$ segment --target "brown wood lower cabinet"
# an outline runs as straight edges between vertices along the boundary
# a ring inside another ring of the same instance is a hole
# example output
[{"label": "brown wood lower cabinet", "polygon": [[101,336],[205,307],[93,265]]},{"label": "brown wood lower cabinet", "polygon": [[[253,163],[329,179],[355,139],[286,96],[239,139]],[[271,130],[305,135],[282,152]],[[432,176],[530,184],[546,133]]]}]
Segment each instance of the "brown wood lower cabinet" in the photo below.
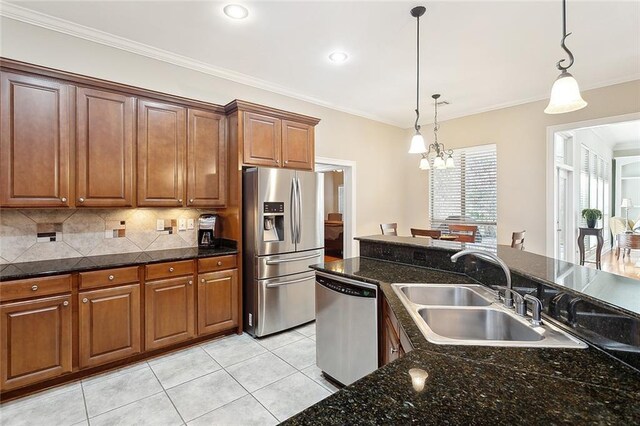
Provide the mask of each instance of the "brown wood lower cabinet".
[{"label": "brown wood lower cabinet", "polygon": [[7,304],[0,306],[0,318],[1,364],[2,368],[0,386],[3,391],[9,390],[55,377],[72,370],[72,316],[71,295],[65,295]]},{"label": "brown wood lower cabinet", "polygon": [[91,367],[123,358],[139,353],[141,349],[140,326],[140,284],[134,284],[125,286],[89,291],[79,293],[79,358],[80,368]]},{"label": "brown wood lower cabinet", "polygon": [[412,350],[411,344],[404,331],[400,325],[395,315],[391,309],[386,299],[383,299],[382,304],[381,330],[380,337],[380,366],[383,366],[401,357],[406,353]]},{"label": "brown wood lower cabinet", "polygon": [[145,283],[145,350],[151,350],[187,340],[193,337],[195,328],[194,319],[194,308],[195,302],[194,295],[193,276],[185,276],[183,277],[149,281]]},{"label": "brown wood lower cabinet", "polygon": [[232,328],[238,326],[238,274],[237,269],[206,273],[198,275],[198,335],[214,333]]}]

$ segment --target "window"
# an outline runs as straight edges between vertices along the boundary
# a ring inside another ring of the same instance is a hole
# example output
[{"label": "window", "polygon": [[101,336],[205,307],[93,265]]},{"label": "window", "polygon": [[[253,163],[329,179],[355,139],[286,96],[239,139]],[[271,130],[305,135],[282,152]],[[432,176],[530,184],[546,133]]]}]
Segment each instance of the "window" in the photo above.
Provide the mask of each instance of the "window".
[{"label": "window", "polygon": [[478,226],[478,235],[476,242],[482,246],[493,247],[497,244],[497,158],[496,145],[485,145],[455,150],[453,156],[457,167],[449,169],[431,169],[430,178],[430,211],[431,229],[447,229],[449,224],[466,224]]},{"label": "window", "polygon": [[[580,187],[579,210],[580,217],[579,226],[586,227],[586,220],[581,217],[582,210],[588,208],[593,208],[601,210],[603,214],[602,224],[604,228],[603,235],[605,241],[605,245],[609,243],[609,229],[610,203],[609,199],[610,195],[610,183],[608,163],[599,155],[584,145],[582,145],[581,150],[580,173]],[[596,243],[595,238],[585,238],[585,249],[590,251],[595,249]]]}]

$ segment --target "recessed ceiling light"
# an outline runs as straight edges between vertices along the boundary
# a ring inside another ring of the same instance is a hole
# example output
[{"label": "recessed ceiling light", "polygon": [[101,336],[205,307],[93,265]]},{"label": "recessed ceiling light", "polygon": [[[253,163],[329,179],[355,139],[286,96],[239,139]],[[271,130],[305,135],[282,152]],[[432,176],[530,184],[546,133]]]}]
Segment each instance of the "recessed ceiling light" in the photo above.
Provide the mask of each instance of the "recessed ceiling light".
[{"label": "recessed ceiling light", "polygon": [[249,13],[248,9],[240,5],[236,4],[230,4],[223,7],[223,12],[229,17],[235,19],[243,19],[247,17]]},{"label": "recessed ceiling light", "polygon": [[330,60],[335,63],[338,64],[344,63],[348,58],[348,54],[344,52],[340,51],[335,51],[330,54],[329,57]]}]

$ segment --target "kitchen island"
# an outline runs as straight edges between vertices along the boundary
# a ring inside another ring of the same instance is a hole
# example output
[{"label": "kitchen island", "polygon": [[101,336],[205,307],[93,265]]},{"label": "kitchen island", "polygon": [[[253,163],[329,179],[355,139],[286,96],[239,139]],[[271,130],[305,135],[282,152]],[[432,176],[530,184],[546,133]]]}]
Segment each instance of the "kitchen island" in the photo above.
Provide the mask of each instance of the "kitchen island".
[{"label": "kitchen island", "polygon": [[[463,424],[566,423],[637,424],[640,420],[640,371],[592,344],[586,349],[571,349],[438,345],[428,342],[391,287],[391,283],[478,283],[484,274],[468,265],[444,263],[445,259],[462,246],[425,246],[423,240],[417,243],[427,256],[417,255],[402,258],[403,253],[394,251],[394,247],[412,247],[403,237],[388,237],[362,248],[360,252],[373,257],[361,257],[317,265],[313,268],[319,271],[377,284],[409,340],[413,350],[403,357],[383,367],[288,420],[285,424],[439,424],[444,423]],[[408,371],[416,367],[429,374],[421,391],[419,380],[412,379]],[[436,264],[449,270],[437,270],[424,264],[431,254]],[[527,288],[514,272],[515,289]],[[638,320],[631,315],[628,320],[635,324]],[[384,256],[391,257],[394,261],[379,259]],[[638,336],[627,336],[632,342]],[[407,263],[422,263],[418,267]],[[578,334],[570,327],[565,329]]]}]

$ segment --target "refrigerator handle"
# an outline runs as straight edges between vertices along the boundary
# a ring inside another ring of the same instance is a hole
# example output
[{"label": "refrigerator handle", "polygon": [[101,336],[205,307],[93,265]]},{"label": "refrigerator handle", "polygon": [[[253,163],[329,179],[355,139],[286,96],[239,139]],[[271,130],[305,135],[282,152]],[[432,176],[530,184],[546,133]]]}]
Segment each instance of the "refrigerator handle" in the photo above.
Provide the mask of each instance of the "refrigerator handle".
[{"label": "refrigerator handle", "polygon": [[302,228],[301,224],[302,218],[302,194],[300,180],[297,176],[296,178],[297,190],[297,198],[298,206],[296,210],[298,218],[297,219],[297,243],[299,244],[301,241],[301,236]]},{"label": "refrigerator handle", "polygon": [[292,243],[297,243],[296,224],[296,212],[297,206],[296,204],[297,200],[296,191],[295,176],[291,181],[290,204],[290,218],[292,238]]}]

